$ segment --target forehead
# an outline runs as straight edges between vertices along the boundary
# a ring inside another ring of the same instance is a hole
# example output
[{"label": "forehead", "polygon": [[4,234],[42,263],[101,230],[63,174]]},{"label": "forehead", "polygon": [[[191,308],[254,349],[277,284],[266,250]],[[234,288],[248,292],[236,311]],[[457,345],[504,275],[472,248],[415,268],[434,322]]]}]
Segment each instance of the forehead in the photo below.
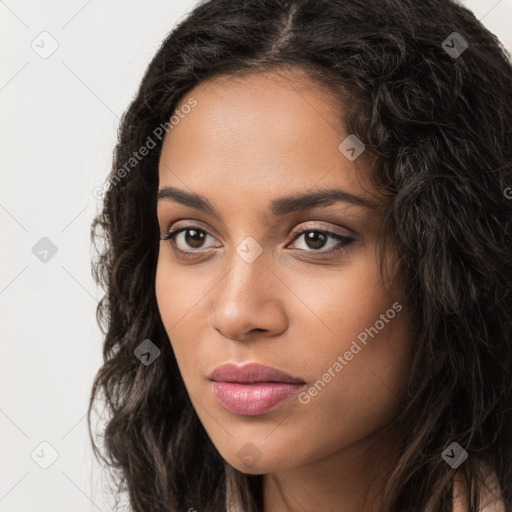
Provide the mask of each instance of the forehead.
[{"label": "forehead", "polygon": [[351,162],[337,148],[348,135],[343,126],[343,109],[341,101],[327,87],[312,80],[303,72],[290,70],[237,76],[222,76],[203,82],[188,92],[176,107],[177,113],[192,97],[198,104],[186,114],[179,116],[180,120],[165,137],[159,164],[160,187],[174,185],[184,186],[206,195],[213,191],[236,191],[247,199],[261,193],[306,191],[317,186],[340,186],[354,193],[361,192],[361,172],[356,177],[357,162]]}]

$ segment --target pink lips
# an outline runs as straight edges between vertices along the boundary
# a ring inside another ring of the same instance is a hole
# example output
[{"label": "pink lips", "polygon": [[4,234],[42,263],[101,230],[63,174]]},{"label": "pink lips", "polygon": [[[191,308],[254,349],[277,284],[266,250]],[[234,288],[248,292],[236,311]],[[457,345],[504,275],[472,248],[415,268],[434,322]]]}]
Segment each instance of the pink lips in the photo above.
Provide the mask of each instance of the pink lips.
[{"label": "pink lips", "polygon": [[208,377],[211,381],[213,392],[223,407],[232,413],[244,415],[259,415],[271,410],[287,398],[296,395],[305,384],[303,380],[267,366],[256,363],[251,363],[241,366],[231,363],[227,363],[216,368]]}]

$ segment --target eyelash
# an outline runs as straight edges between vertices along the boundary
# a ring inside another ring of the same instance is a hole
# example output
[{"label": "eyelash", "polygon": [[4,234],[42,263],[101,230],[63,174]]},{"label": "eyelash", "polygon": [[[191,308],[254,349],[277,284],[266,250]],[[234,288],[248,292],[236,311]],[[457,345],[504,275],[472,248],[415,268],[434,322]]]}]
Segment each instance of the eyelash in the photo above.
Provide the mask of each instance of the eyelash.
[{"label": "eyelash", "polygon": [[[300,251],[316,255],[314,254],[327,255],[325,254],[333,255],[344,251],[348,251],[349,247],[355,240],[355,239],[328,230],[308,228],[295,233],[291,241],[294,242],[303,235],[310,232],[320,233],[329,237],[333,238],[339,242],[343,242],[344,243],[333,249],[332,248],[326,251],[321,249],[317,250],[309,250],[299,249]],[[170,246],[176,251],[180,253],[185,257],[193,257],[202,252],[206,252],[206,250],[198,250],[184,251],[177,248],[175,240],[176,236],[182,232],[190,230],[195,230],[208,235],[213,236],[208,231],[192,224],[187,226],[181,227],[173,231],[168,232],[165,236],[161,237],[161,240],[168,241]]]}]

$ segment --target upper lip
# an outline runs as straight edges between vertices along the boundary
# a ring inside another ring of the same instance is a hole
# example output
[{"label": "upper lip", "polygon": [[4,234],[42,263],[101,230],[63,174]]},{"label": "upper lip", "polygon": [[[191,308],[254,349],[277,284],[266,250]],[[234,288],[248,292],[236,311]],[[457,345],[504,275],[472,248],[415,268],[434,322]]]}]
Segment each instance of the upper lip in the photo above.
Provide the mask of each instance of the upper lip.
[{"label": "upper lip", "polygon": [[295,377],[277,369],[258,363],[250,363],[240,366],[234,363],[227,363],[219,366],[210,373],[208,377],[211,380],[216,381],[242,383],[269,382],[304,384],[305,381],[297,377]]}]

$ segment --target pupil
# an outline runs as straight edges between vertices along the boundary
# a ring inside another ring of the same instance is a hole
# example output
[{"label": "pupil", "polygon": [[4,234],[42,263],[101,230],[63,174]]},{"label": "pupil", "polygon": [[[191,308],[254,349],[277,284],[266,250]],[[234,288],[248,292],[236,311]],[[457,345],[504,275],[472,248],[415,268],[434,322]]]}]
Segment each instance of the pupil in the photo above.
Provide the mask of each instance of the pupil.
[{"label": "pupil", "polygon": [[[196,248],[200,247],[202,244],[204,237],[205,234],[201,231],[193,229],[188,229],[185,236],[186,242],[189,246]],[[193,234],[190,238],[189,234]]]},{"label": "pupil", "polygon": [[306,234],[306,242],[309,247],[313,249],[321,249],[325,242],[325,235],[322,233],[317,232],[313,231],[311,231]]}]

